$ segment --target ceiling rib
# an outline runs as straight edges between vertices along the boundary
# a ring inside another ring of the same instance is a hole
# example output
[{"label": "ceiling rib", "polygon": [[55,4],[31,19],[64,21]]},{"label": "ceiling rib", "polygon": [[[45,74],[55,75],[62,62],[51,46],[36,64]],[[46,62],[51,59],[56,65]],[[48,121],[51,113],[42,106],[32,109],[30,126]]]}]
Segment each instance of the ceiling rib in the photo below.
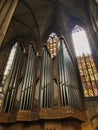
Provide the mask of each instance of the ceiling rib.
[{"label": "ceiling rib", "polygon": [[33,9],[31,9],[29,5],[27,3],[23,2],[22,3],[26,6],[24,7],[28,7],[27,8],[30,12],[32,15],[36,25],[37,31],[40,38],[40,33],[38,23],[35,16]]}]

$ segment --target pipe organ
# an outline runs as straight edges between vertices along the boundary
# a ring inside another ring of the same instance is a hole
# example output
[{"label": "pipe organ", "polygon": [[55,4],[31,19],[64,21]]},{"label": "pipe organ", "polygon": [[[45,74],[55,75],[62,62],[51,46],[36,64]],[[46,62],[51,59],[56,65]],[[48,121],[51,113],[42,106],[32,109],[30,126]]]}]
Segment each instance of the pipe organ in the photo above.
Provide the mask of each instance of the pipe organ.
[{"label": "pipe organ", "polygon": [[51,76],[50,64],[51,60],[50,62],[50,57],[48,52],[46,48],[44,46],[43,51],[43,56],[42,71],[42,75],[41,88],[41,92],[40,103],[40,107],[43,108],[47,108],[51,107],[51,78],[50,80]]},{"label": "pipe organ", "polygon": [[22,54],[21,47],[20,48],[19,44],[16,43],[14,47],[12,47],[16,49],[14,49],[15,53],[14,51],[13,56],[14,54],[12,63],[11,68],[12,69],[9,69],[8,75],[6,77],[5,76],[3,80],[4,84],[3,93],[4,97],[1,111],[4,112],[11,112],[13,108],[15,95],[18,83],[19,70],[21,66],[20,67]]},{"label": "pipe organ", "polygon": [[[55,42],[54,46],[58,48],[56,49],[50,51],[54,53],[51,55],[49,48],[46,43],[42,49],[42,53],[38,53],[35,49],[33,44],[29,44],[29,45],[26,50],[28,51],[24,55],[21,47],[20,44],[17,44],[10,71],[8,76],[7,77],[6,82],[4,85],[4,97],[2,103],[3,101],[1,108],[1,114],[4,113],[9,113],[11,118],[11,122],[13,122],[13,116],[15,121],[33,121],[43,119],[61,119],[71,117],[75,118],[75,114],[77,119],[78,117],[79,119],[79,115],[82,115],[80,111],[81,109],[81,104],[79,94],[77,81],[75,68],[71,58],[68,49],[64,40],[61,40],[57,46]],[[4,122],[8,122],[9,118],[9,115],[7,118],[7,115],[3,115],[5,120],[7,120]],[[84,119],[84,117],[82,117],[80,120]],[[16,113],[16,116],[13,114]],[[77,116],[77,112],[78,110],[78,114]]]},{"label": "pipe organ", "polygon": [[23,81],[22,89],[21,93],[20,102],[20,108],[18,109],[23,110],[27,110],[31,109],[32,100],[32,96],[34,84],[33,81],[34,83],[34,67],[35,53],[33,47],[32,49],[32,45],[29,45],[28,57],[27,62],[25,73]]},{"label": "pipe organ", "polygon": [[74,107],[78,109],[80,109],[81,105],[80,104],[80,100],[78,90],[78,86],[77,82],[76,75],[73,63],[72,62],[69,54],[68,53],[68,52],[63,40],[62,39],[58,53],[58,57],[59,71],[60,84],[61,102],[62,106],[64,106],[68,105]]}]

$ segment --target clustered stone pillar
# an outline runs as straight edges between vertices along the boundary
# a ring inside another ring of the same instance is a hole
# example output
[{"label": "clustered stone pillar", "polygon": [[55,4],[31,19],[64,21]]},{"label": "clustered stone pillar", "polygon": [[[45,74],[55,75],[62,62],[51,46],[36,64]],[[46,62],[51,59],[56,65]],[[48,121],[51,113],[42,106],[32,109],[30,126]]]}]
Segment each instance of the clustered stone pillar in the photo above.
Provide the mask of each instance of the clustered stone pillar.
[{"label": "clustered stone pillar", "polygon": [[6,33],[9,25],[14,12],[18,2],[18,0],[1,0],[0,3],[0,46],[1,46]]}]

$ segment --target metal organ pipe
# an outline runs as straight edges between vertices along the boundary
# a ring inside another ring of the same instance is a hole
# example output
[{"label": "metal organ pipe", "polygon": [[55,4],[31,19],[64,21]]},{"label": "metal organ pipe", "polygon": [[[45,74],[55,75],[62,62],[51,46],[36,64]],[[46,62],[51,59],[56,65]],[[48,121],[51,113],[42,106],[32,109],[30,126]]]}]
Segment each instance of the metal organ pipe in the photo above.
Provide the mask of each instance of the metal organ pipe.
[{"label": "metal organ pipe", "polygon": [[50,83],[50,57],[48,53],[48,62],[47,60],[48,64],[47,71],[48,72],[47,81],[47,107],[51,107],[51,91],[50,86],[51,88]]},{"label": "metal organ pipe", "polygon": [[53,62],[53,78],[54,86],[53,84],[54,90],[54,95],[53,93],[54,97],[54,106],[57,107],[58,105],[58,92],[57,79],[57,62],[56,58],[58,57],[54,57]]},{"label": "metal organ pipe", "polygon": [[22,58],[20,58],[22,55],[21,46],[18,51],[18,57],[17,55],[18,58],[15,65],[14,69],[15,71],[13,76],[14,78],[13,79],[13,83],[12,83],[10,87],[10,89],[12,85],[13,86],[12,89],[11,96],[10,97],[9,110],[10,112],[11,107],[14,94],[17,81],[19,71],[20,59]]},{"label": "metal organ pipe", "polygon": [[29,58],[31,54],[30,51],[31,53],[30,49],[31,51],[31,47],[29,45],[29,50],[27,63],[26,70],[23,83],[22,92],[21,100],[20,105],[20,109],[24,109],[25,97],[25,92],[27,79],[28,74],[29,62]]},{"label": "metal organ pipe", "polygon": [[30,100],[32,95],[32,91],[29,90],[32,90],[33,85],[34,71],[34,59],[35,53],[33,47],[32,49],[32,45],[29,45],[29,50],[27,63],[26,70],[23,83],[22,93],[20,105],[20,109],[22,110],[26,110],[30,109],[31,103],[33,101]]},{"label": "metal organ pipe", "polygon": [[39,98],[40,95],[40,91],[39,93],[40,89],[40,85],[41,79],[40,81],[41,76],[40,78],[41,68],[41,58],[40,57],[36,57],[37,59],[37,68],[36,72],[37,70],[36,75],[35,87],[34,96],[34,109],[38,109],[39,108],[40,96]]},{"label": "metal organ pipe", "polygon": [[[63,50],[62,45],[61,43],[60,48],[58,53],[59,65],[59,70],[60,78],[60,82],[61,96],[61,102],[62,106],[67,105],[67,100],[66,102],[67,98],[66,100],[66,93],[67,95],[66,90],[67,89],[66,86],[67,88],[66,84],[67,86],[66,82],[67,76],[66,76],[65,67],[64,68],[65,62],[64,64],[65,60],[64,62]],[[65,75],[66,77],[66,78],[65,80]]]},{"label": "metal organ pipe", "polygon": [[31,100],[32,91],[31,91],[33,86],[34,74],[34,52],[33,47],[31,51],[32,51],[31,63],[30,74],[29,78],[30,76],[29,80],[28,89],[27,98],[27,103],[28,101],[27,105],[29,110],[30,108],[31,102],[30,98]]},{"label": "metal organ pipe", "polygon": [[50,98],[50,90],[51,92],[50,87],[50,57],[48,52],[46,48],[44,48],[43,53],[43,62],[42,73],[42,77],[41,92],[41,96],[40,105],[41,109],[42,107],[46,108],[50,107],[50,101],[51,103]]},{"label": "metal organ pipe", "polygon": [[[76,108],[81,108],[79,107],[80,102],[79,98],[77,100],[77,97],[79,97],[79,96],[78,90],[77,85],[78,87],[75,73],[73,62],[72,64],[71,58],[65,45],[64,41],[62,40],[59,48],[58,55],[59,70],[60,82],[61,98],[61,102],[62,106],[68,105]],[[77,104],[76,102],[77,101]]]},{"label": "metal organ pipe", "polygon": [[[26,58],[27,62],[25,69],[25,73],[22,81],[21,88],[17,93],[19,92],[22,94],[19,94],[18,100],[20,99],[19,109],[22,110],[38,109],[39,107],[42,108],[58,107],[59,105],[64,106],[68,105],[76,108],[80,109],[80,100],[78,91],[78,87],[74,66],[71,59],[65,44],[63,40],[62,40],[60,44],[58,52],[56,56],[51,59],[51,57],[46,47],[43,48],[43,54],[41,58],[37,56],[31,44],[29,46],[27,60]],[[2,109],[3,112],[10,112],[11,108],[16,85],[17,83],[17,79],[19,71],[20,63],[20,58],[22,55],[21,47],[18,44],[16,51],[12,66],[12,68],[10,72],[9,77],[6,83],[6,85],[7,91],[4,91],[5,93],[4,103]],[[36,65],[35,63],[36,60]]]},{"label": "metal organ pipe", "polygon": [[19,69],[20,61],[22,53],[20,45],[17,43],[17,45],[14,57],[11,68],[7,81],[6,85],[5,83],[4,95],[4,99],[2,107],[2,110],[0,111],[5,112],[10,112],[11,110],[13,98],[14,94],[17,81]]}]

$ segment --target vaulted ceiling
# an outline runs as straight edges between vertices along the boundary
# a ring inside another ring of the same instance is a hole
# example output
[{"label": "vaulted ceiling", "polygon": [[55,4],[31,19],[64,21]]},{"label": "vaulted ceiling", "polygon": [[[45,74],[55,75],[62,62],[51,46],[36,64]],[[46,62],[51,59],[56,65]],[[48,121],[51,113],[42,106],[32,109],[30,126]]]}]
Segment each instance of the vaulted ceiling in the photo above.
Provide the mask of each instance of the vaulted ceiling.
[{"label": "vaulted ceiling", "polygon": [[21,0],[18,4],[15,11],[9,26],[7,33],[3,42],[6,44],[14,39],[19,38],[32,40],[36,42],[39,46],[47,39],[48,35],[52,32],[60,33],[61,30],[66,31],[66,29],[70,22],[74,19],[80,19],[87,22],[90,22],[90,19],[89,8],[87,0]]}]

